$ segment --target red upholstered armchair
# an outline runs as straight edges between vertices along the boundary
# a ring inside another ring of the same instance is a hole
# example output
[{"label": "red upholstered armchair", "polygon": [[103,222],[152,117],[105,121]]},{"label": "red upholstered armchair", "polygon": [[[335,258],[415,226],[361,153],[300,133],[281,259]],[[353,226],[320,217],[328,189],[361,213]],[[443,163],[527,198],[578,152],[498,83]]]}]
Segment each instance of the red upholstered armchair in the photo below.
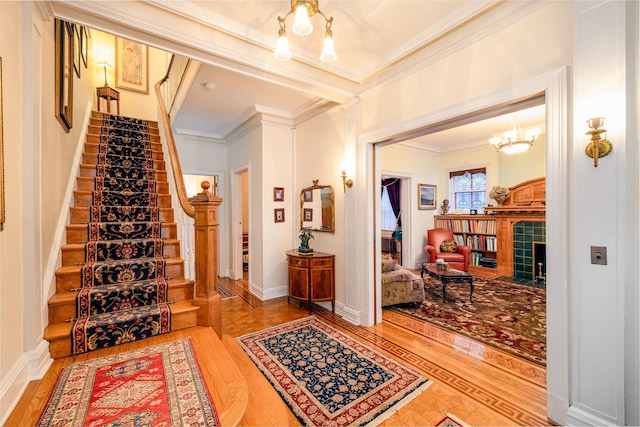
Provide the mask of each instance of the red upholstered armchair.
[{"label": "red upholstered armchair", "polygon": [[457,252],[441,252],[441,245],[444,240],[454,240],[453,233],[451,230],[440,228],[427,230],[427,245],[425,246],[425,250],[428,254],[428,263],[435,263],[437,258],[441,258],[450,265],[451,268],[464,271],[468,271],[471,250],[468,246],[457,245]]}]

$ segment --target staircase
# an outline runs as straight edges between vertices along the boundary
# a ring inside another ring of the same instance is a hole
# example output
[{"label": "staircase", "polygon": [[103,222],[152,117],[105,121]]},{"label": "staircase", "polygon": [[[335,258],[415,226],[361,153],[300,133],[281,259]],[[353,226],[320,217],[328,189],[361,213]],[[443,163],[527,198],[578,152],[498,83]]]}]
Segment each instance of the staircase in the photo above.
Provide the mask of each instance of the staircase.
[{"label": "staircase", "polygon": [[50,343],[51,357],[58,358],[129,342],[196,325],[198,307],[192,304],[195,282],[184,279],[184,263],[180,256],[180,249],[157,123],[93,112],[90,122],[71,212],[71,222],[66,229],[67,244],[62,246],[62,265],[56,272],[56,293],[49,301],[49,321],[44,336]]}]

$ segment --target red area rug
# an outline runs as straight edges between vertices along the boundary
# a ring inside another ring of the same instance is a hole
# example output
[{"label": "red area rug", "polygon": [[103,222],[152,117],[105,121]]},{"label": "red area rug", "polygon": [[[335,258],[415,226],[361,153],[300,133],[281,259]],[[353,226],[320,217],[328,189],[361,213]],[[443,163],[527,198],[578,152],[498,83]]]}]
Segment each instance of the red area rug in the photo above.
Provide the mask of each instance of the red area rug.
[{"label": "red area rug", "polygon": [[355,340],[313,317],[308,317],[299,320],[237,338],[237,341],[282,397],[302,424],[306,426],[353,426],[373,424],[377,425],[392,415],[427,388],[432,383],[417,373]]},{"label": "red area rug", "polygon": [[219,425],[218,417],[200,370],[196,357],[191,346],[190,339],[186,339],[160,344],[133,351],[72,364],[62,370],[38,424],[40,426],[180,426],[186,425],[213,426]]},{"label": "red area rug", "polygon": [[384,307],[423,320],[464,335],[476,340],[544,366],[546,362],[546,290],[497,280],[474,277],[473,281],[474,285],[473,302],[469,302],[469,286],[465,284],[449,284],[446,289],[446,302],[443,302],[442,285],[438,280],[425,275],[425,300],[420,304],[401,304]]}]

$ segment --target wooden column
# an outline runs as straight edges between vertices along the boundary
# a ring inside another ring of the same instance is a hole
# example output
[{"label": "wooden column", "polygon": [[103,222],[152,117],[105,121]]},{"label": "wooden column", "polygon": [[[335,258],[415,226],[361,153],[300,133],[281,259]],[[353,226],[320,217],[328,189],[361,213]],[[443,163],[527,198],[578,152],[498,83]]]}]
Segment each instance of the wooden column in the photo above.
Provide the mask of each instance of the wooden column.
[{"label": "wooden column", "polygon": [[209,192],[210,182],[204,181],[201,185],[204,191],[189,199],[195,210],[194,223],[195,231],[195,266],[196,296],[192,303],[199,307],[198,316],[198,325],[212,327],[218,336],[221,337],[221,297],[218,291],[218,207],[222,202],[221,198]]}]

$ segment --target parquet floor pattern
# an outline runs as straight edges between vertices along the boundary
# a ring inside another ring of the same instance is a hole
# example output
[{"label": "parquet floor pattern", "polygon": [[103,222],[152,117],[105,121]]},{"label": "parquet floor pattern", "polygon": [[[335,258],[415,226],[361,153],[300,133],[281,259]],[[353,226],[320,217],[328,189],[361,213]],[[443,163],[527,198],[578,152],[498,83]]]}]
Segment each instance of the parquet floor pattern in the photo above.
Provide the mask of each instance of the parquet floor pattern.
[{"label": "parquet floor pattern", "polygon": [[[383,322],[370,328],[356,327],[337,315],[314,304],[312,313],[329,324],[421,373],[435,383],[382,425],[434,425],[449,412],[470,425],[554,425],[546,416],[546,372],[545,368],[419,320],[394,312],[383,310]],[[223,306],[223,333],[235,337],[309,315],[306,305],[299,307],[297,302],[263,302],[246,297],[225,300]],[[247,279],[235,281],[235,289],[247,290]],[[262,376],[257,369],[251,374]]]},{"label": "parquet floor pattern", "polygon": [[[386,426],[433,426],[449,413],[472,426],[553,425],[552,421],[546,418],[546,393],[545,368],[431,325],[398,313],[383,310],[383,323],[367,328],[354,326],[330,311],[315,305],[311,309],[315,316],[382,353],[419,372],[434,382],[430,387],[382,424]],[[266,328],[308,316],[310,311],[296,302],[287,303],[287,297],[263,302],[249,293],[246,279],[235,281],[222,278],[226,287],[241,297],[222,300],[223,343],[246,379],[249,389],[249,403],[241,424],[248,426],[294,426],[301,425],[278,394],[246,355],[233,338]],[[13,413],[25,410],[34,392],[46,396],[54,384],[43,385],[33,381]],[[31,414],[26,419],[37,419],[38,414]],[[8,420],[25,419],[13,415]]]}]

